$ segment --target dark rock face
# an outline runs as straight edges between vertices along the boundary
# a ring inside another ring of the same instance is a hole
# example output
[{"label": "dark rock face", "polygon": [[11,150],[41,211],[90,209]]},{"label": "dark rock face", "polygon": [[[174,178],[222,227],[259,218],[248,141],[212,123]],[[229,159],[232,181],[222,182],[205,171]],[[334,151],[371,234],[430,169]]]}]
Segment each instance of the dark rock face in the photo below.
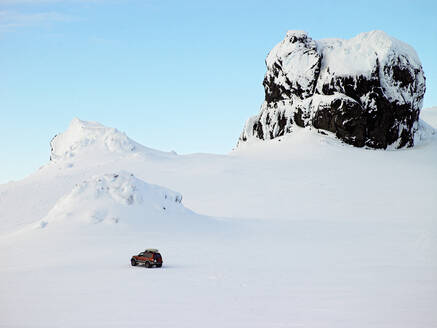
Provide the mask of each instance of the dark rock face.
[{"label": "dark rock face", "polygon": [[267,71],[263,83],[265,91],[265,100],[258,115],[248,120],[239,141],[244,142],[251,138],[272,139],[292,132],[295,126],[320,129],[331,132],[344,142],[358,147],[385,148],[389,146],[395,148],[410,147],[414,145],[414,138],[425,89],[425,78],[420,61],[412,48],[380,31],[375,31],[361,34],[350,40],[328,40],[314,41],[304,32],[290,30],[284,40],[269,53],[266,60]]},{"label": "dark rock face", "polygon": [[315,112],[311,122],[315,128],[329,131],[335,133],[337,137],[354,146],[361,147],[365,145],[366,121],[362,108],[357,102],[349,98],[336,97],[325,103],[320,104]]}]

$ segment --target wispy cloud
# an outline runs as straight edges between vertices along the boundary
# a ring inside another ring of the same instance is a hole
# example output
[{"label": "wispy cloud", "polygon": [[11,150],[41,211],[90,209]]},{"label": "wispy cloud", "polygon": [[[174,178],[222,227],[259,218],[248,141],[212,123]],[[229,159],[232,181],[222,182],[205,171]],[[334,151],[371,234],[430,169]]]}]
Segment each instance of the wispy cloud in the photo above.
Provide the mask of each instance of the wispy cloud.
[{"label": "wispy cloud", "polygon": [[72,4],[89,4],[91,3],[98,4],[115,2],[124,0],[0,0],[0,28],[0,32],[5,32],[13,30],[16,28],[43,25],[52,24],[58,22],[69,22],[77,20],[77,18],[60,12],[61,8],[57,4],[67,3]]},{"label": "wispy cloud", "polygon": [[25,4],[38,4],[47,3],[60,2],[64,0],[0,0],[0,4],[14,5]]},{"label": "wispy cloud", "polygon": [[75,19],[70,16],[56,12],[48,12],[26,13],[14,11],[4,10],[0,10],[0,30],[3,31],[19,27],[26,27],[57,22],[69,22]]}]

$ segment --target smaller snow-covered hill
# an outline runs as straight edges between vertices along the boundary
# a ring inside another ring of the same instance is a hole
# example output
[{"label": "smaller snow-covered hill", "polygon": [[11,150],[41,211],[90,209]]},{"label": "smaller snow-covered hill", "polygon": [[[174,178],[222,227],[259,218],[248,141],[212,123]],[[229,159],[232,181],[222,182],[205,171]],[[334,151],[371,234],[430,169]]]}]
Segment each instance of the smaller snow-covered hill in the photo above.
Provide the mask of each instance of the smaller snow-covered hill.
[{"label": "smaller snow-covered hill", "polygon": [[162,187],[149,184],[127,172],[119,172],[121,173],[99,175],[76,185],[71,192],[59,200],[45,218],[37,224],[43,228],[51,224],[64,222],[69,223],[75,222],[90,223],[108,223],[113,224],[122,223],[139,224],[149,222],[165,215],[183,214],[190,212],[182,206],[182,195]]},{"label": "smaller snow-covered hill", "polygon": [[74,118],[66,131],[55,136],[50,143],[51,151],[50,158],[52,162],[68,161],[77,156],[84,153],[89,154],[98,153],[100,157],[104,153],[123,155],[129,154],[164,155],[168,155],[172,154],[151,149],[139,144],[128,137],[125,133],[121,132],[114,128],[108,127],[96,122],[89,122]]}]

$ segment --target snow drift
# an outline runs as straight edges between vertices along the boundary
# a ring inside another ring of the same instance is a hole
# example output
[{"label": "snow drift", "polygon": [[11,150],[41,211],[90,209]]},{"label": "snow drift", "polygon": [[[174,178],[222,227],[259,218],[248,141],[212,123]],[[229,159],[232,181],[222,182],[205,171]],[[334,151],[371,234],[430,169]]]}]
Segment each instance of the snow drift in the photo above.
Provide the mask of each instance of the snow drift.
[{"label": "snow drift", "polygon": [[269,140],[291,132],[297,127],[310,127],[331,132],[344,142],[358,147],[385,148],[390,146],[394,148],[410,147],[414,145],[414,136],[418,129],[419,116],[425,91],[425,76],[419,59],[413,48],[381,31],[374,31],[360,34],[350,40],[330,39],[315,41],[302,31],[289,31],[284,39],[269,52],[266,61],[267,71],[263,83],[265,90],[265,100],[258,115],[248,120],[240,137],[239,144],[250,139]]},{"label": "snow drift", "polygon": [[130,224],[149,223],[153,220],[168,214],[181,214],[190,212],[182,206],[182,195],[178,193],[162,187],[149,184],[137,178],[133,174],[126,172],[98,175],[76,185],[70,193],[60,199],[50,211],[45,218],[38,222],[37,227],[43,228],[54,223],[105,223],[109,224],[126,223]]}]

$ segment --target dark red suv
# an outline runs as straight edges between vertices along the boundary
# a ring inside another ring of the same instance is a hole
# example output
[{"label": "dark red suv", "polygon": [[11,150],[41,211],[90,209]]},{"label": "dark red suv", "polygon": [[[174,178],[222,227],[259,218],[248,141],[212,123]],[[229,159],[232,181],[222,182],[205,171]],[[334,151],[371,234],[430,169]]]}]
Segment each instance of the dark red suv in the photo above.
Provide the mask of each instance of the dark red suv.
[{"label": "dark red suv", "polygon": [[162,267],[162,263],[163,263],[161,255],[157,249],[146,249],[145,251],[140,253],[137,255],[132,256],[131,261],[131,265],[134,266],[138,265],[139,263],[143,263],[147,269],[153,266],[160,267]]}]

